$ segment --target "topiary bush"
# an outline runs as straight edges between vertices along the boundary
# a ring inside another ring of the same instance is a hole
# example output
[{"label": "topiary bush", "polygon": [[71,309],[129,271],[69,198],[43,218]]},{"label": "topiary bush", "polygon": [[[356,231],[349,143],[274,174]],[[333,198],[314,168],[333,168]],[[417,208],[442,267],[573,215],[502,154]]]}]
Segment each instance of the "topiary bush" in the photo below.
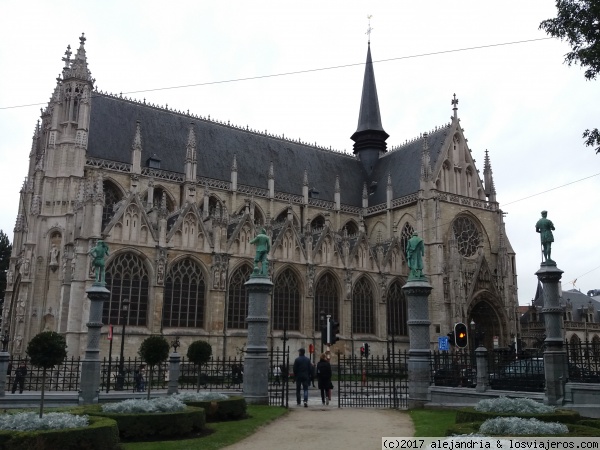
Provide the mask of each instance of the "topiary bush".
[{"label": "topiary bush", "polygon": [[247,405],[245,399],[240,396],[233,396],[223,400],[207,400],[201,401],[185,400],[185,404],[191,406],[204,408],[206,412],[206,418],[207,422],[217,422],[235,420],[239,420],[247,417]]},{"label": "topiary bush", "polygon": [[85,413],[91,416],[100,416],[110,418],[116,421],[121,439],[133,441],[179,437],[188,435],[193,432],[202,430],[206,422],[206,415],[203,408],[192,407],[188,406],[182,411],[151,413],[115,413],[102,411],[101,407],[97,405],[93,405],[85,408]]},{"label": "topiary bush", "polygon": [[83,427],[63,429],[28,431],[18,431],[0,430],[0,448],[4,450],[114,450],[120,449],[119,440],[119,432],[116,421],[105,417],[88,417],[89,424]]},{"label": "topiary bush", "polygon": [[488,435],[498,436],[543,435],[552,435],[568,433],[568,428],[565,424],[554,422],[543,422],[534,418],[527,419],[518,417],[498,417],[489,419],[482,423],[478,432]]},{"label": "topiary bush", "polygon": [[499,398],[480,400],[474,408],[476,411],[485,412],[492,412],[505,414],[509,413],[530,414],[544,414],[556,412],[556,407],[545,405],[529,398],[517,398],[499,397]]},{"label": "topiary bush", "polygon": [[198,374],[197,379],[197,392],[199,391],[201,382],[201,366],[209,361],[212,355],[212,349],[211,345],[207,342],[198,340],[191,343],[187,350],[187,354],[188,360],[197,366],[197,370]]},{"label": "topiary bush", "polygon": [[150,398],[154,365],[155,366],[167,360],[169,353],[170,346],[166,339],[162,336],[150,336],[143,341],[138,352],[140,356],[150,367],[150,378],[148,386],[147,399],[151,399]]},{"label": "topiary bush", "polygon": [[163,397],[150,400],[140,399],[131,399],[115,403],[108,403],[101,406],[102,412],[113,413],[124,413],[128,414],[141,413],[151,413],[174,412],[185,410],[185,403],[172,396],[170,397]]},{"label": "topiary bush", "polygon": [[476,411],[475,408],[462,408],[457,411],[455,423],[483,422],[488,419],[496,417],[509,417],[534,418],[546,422],[575,423],[579,421],[580,416],[577,412],[568,410],[558,410],[552,413],[539,414],[506,413],[490,412]]}]

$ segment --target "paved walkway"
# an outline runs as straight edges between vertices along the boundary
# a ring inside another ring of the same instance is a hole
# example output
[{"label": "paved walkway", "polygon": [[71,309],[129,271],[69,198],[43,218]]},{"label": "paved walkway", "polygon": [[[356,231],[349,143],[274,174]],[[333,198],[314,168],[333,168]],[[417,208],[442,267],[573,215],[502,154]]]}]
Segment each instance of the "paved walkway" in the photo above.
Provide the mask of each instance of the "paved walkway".
[{"label": "paved walkway", "polygon": [[377,450],[381,449],[381,437],[386,436],[413,436],[414,428],[411,420],[407,412],[388,409],[369,409],[345,408],[313,406],[306,408],[293,406],[287,415],[260,429],[256,433],[241,441],[226,448],[230,450],[313,450],[317,449],[332,450]]}]

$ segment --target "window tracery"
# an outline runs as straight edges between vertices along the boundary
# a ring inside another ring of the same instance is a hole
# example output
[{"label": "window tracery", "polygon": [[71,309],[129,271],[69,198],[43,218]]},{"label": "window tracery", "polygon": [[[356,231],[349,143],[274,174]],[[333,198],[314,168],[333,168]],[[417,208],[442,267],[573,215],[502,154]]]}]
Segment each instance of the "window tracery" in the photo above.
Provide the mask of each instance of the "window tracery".
[{"label": "window tracery", "polygon": [[372,287],[366,278],[362,277],[355,285],[353,290],[352,305],[352,328],[354,333],[369,334],[374,334],[374,319],[373,294]]},{"label": "window tracery", "polygon": [[164,327],[187,327],[204,328],[205,304],[205,296],[206,286],[204,274],[199,264],[188,258],[178,262],[169,270],[165,283],[163,311],[162,323]]},{"label": "window tracery", "polygon": [[477,251],[477,249],[481,242],[481,235],[475,223],[469,218],[465,216],[460,216],[453,222],[453,232],[459,253],[465,257],[472,257]]},{"label": "window tracery", "polygon": [[300,285],[296,276],[291,269],[285,269],[275,280],[273,292],[273,309],[272,313],[273,329],[278,330],[288,330],[300,331]]},{"label": "window tracery", "polygon": [[407,301],[402,292],[400,283],[395,280],[389,288],[387,298],[387,326],[389,335],[404,336],[408,336],[408,329],[407,322],[408,318],[407,307]]},{"label": "window tracery", "polygon": [[103,230],[110,221],[114,215],[115,211],[115,205],[121,200],[122,196],[120,191],[112,182],[108,181],[103,181],[104,203],[102,214],[102,228]]},{"label": "window tracery", "polygon": [[248,313],[248,296],[245,284],[248,280],[252,272],[252,267],[244,265],[235,270],[230,280],[228,300],[227,325],[228,329],[247,329],[247,324],[246,320]]},{"label": "window tracery", "polygon": [[339,301],[339,292],[337,284],[332,274],[326,272],[319,280],[316,286],[315,292],[314,309],[314,326],[316,331],[320,331],[322,326],[321,321],[321,310],[325,316],[329,314],[334,319],[339,322],[339,311],[338,307]]},{"label": "window tracery", "polygon": [[[141,258],[131,253],[125,253],[116,257],[106,268],[106,287],[110,292],[110,299],[103,306],[103,323],[120,326],[124,319],[128,325],[146,326],[147,318],[149,294],[149,279],[147,270]],[[122,302],[125,298],[129,301],[128,310],[126,314],[122,311]]]}]

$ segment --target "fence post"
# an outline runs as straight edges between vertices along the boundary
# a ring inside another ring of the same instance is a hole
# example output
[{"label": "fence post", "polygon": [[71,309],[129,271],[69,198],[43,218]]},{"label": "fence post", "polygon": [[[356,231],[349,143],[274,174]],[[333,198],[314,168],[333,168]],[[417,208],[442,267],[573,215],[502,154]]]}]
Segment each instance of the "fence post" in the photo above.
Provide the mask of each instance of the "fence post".
[{"label": "fence post", "polygon": [[179,353],[175,352],[170,354],[169,361],[169,377],[167,394],[169,395],[178,394],[178,385],[180,374],[180,367],[181,357]]},{"label": "fence post", "polygon": [[9,353],[5,351],[1,351],[0,354],[0,397],[5,396],[5,392],[7,373],[10,357]]},{"label": "fence post", "polygon": [[488,352],[486,348],[481,346],[475,350],[476,362],[477,377],[476,384],[476,392],[484,392],[489,389],[488,366]]}]

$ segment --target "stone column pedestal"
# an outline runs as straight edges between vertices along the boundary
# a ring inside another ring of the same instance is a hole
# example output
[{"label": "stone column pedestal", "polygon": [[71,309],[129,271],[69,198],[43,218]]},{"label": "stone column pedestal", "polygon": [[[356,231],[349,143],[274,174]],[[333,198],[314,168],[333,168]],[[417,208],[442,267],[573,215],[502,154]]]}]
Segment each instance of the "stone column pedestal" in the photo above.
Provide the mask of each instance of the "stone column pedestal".
[{"label": "stone column pedestal", "polygon": [[249,296],[248,315],[247,319],[248,325],[248,334],[244,367],[243,395],[248,404],[254,404],[269,405],[268,383],[269,365],[267,342],[268,326],[269,319],[267,314],[269,299],[273,284],[267,276],[253,276],[245,284]]},{"label": "stone column pedestal", "polygon": [[180,367],[181,357],[179,353],[175,352],[170,354],[169,359],[169,371],[168,392],[167,390],[168,395],[178,394],[178,383],[180,375]]},{"label": "stone column pedestal", "polygon": [[563,313],[559,303],[559,284],[563,271],[557,268],[555,263],[543,263],[536,274],[543,286],[543,295],[544,305],[542,311],[544,317],[546,332],[544,359],[545,381],[546,385],[544,403],[548,405],[561,406],[564,402],[564,386],[568,373],[568,363],[567,356],[564,346],[564,335],[561,326],[561,321]]},{"label": "stone column pedestal", "polygon": [[102,323],[102,314],[104,301],[108,301],[110,297],[110,292],[101,283],[94,283],[86,292],[91,302],[89,315],[86,353],[82,361],[79,400],[79,404],[89,404],[98,403],[98,399],[100,383],[101,365],[99,345]]},{"label": "stone column pedestal", "polygon": [[5,351],[1,351],[0,354],[0,397],[5,396],[5,393],[7,373],[10,357],[9,353]]},{"label": "stone column pedestal", "polygon": [[428,300],[432,287],[424,277],[413,280],[409,280],[402,289],[408,301],[408,318],[409,338],[410,342],[408,364],[408,382],[409,408],[422,408],[429,399],[430,373],[430,359],[431,355],[429,327],[431,323],[429,319]]},{"label": "stone column pedestal", "polygon": [[476,363],[477,377],[476,392],[483,392],[487,391],[489,387],[488,366],[488,352],[486,348],[480,345],[475,351]]}]

